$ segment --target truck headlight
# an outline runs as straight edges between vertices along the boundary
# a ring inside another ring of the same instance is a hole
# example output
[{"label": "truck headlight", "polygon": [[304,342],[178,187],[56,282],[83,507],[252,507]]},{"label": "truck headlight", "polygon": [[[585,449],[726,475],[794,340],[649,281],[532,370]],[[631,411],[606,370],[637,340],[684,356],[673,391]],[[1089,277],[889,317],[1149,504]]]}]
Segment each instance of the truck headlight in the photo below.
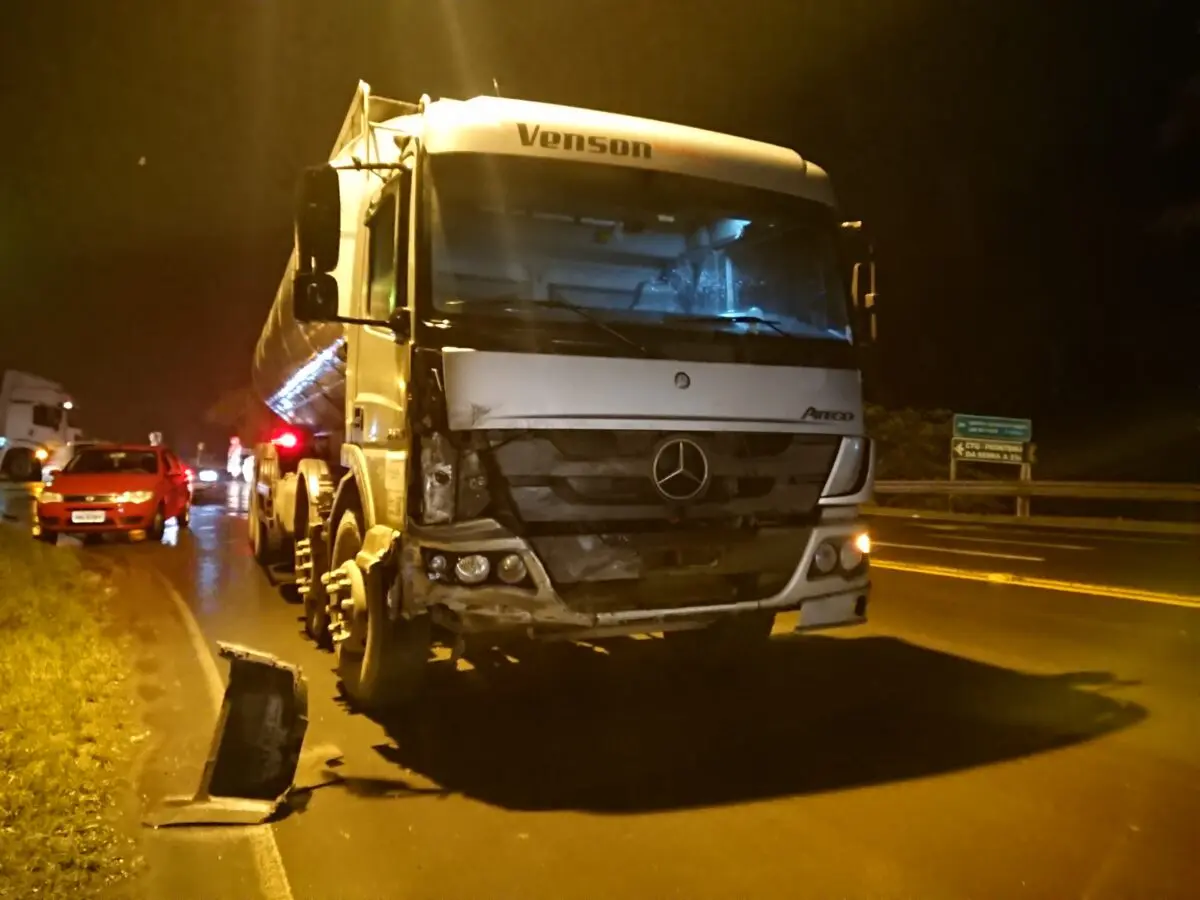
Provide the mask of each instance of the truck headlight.
[{"label": "truck headlight", "polygon": [[496,571],[497,577],[506,584],[513,585],[518,584],[527,577],[527,567],[519,554],[507,554],[499,561]]},{"label": "truck headlight", "polygon": [[463,584],[474,585],[482,583],[489,575],[491,566],[487,557],[481,554],[471,554],[459,558],[455,565],[455,575]]},{"label": "truck headlight", "polygon": [[455,489],[455,464],[457,460],[457,453],[450,440],[438,432],[423,438],[420,457],[422,488],[422,517],[424,524],[444,524],[454,521]]},{"label": "truck headlight", "polygon": [[812,565],[817,574],[827,575],[833,572],[839,561],[839,549],[830,541],[824,541],[817,547],[813,557]]}]

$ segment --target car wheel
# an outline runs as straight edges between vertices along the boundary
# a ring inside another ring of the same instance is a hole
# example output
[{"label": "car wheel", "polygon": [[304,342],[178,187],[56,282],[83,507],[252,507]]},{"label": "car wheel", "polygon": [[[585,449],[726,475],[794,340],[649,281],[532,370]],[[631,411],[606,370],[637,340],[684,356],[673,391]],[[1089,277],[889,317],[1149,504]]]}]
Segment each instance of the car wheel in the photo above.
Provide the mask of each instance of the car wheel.
[{"label": "car wheel", "polygon": [[177,524],[180,529],[185,529],[189,527],[190,523],[190,502],[182,510],[176,518]]},{"label": "car wheel", "polygon": [[162,506],[156,509],[153,521],[148,531],[148,537],[155,541],[161,541],[165,532],[165,515]]},{"label": "car wheel", "polygon": [[36,537],[37,540],[51,545],[56,545],[58,541],[58,532],[51,532],[41,531]]}]

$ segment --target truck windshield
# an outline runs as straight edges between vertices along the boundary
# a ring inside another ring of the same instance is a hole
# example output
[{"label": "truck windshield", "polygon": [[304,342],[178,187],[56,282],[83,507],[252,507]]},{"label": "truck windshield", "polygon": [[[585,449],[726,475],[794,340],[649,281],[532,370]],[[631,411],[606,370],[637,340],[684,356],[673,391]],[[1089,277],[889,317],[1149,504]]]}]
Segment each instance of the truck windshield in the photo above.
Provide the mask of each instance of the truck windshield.
[{"label": "truck windshield", "polygon": [[739,348],[738,357],[794,355],[797,341],[850,345],[852,337],[831,209],[805,199],[712,180],[622,166],[474,154],[431,156],[429,210],[433,269],[430,318],[442,320],[443,327],[469,324],[494,331],[498,322],[551,333],[583,329],[618,353],[641,346],[658,355],[677,353],[679,345],[716,341]]}]

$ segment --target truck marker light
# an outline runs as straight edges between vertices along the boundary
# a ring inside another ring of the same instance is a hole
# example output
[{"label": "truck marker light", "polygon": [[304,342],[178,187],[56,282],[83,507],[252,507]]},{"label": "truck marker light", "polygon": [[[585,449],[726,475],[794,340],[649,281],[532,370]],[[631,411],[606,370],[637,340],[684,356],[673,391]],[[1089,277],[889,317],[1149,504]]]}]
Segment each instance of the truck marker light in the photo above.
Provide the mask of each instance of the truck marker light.
[{"label": "truck marker light", "polygon": [[299,437],[295,432],[289,431],[284,431],[279,433],[272,438],[272,443],[281,449],[290,450],[296,449],[299,444]]},{"label": "truck marker light", "polygon": [[430,558],[428,564],[428,573],[430,580],[440,580],[446,575],[448,567],[448,561],[446,557],[442,555],[435,555]]}]

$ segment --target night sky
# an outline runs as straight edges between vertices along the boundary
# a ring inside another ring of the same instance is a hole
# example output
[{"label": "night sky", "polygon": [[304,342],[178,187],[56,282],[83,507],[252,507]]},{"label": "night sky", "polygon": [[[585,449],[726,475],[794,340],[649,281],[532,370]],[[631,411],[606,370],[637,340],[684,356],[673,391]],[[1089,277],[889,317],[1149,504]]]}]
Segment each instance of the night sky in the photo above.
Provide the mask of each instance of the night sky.
[{"label": "night sky", "polygon": [[503,94],[666,119],[786,144],[830,170],[848,217],[865,219],[879,243],[883,349],[873,396],[888,403],[1032,417],[1044,452],[1084,474],[1190,477],[1200,432],[1198,240],[1158,226],[1166,210],[1196,196],[1200,133],[1169,121],[1200,69],[1200,17],[1180,5],[1140,0],[769,0],[662,2],[619,0],[172,0],[79,0],[6,8],[0,38],[0,117],[6,126],[0,161],[0,363],[60,379],[76,396],[91,435],[136,439],[157,428],[182,449],[204,436],[203,413],[223,391],[247,383],[252,349],[289,251],[292,186],[299,166],[325,160],[360,76],[379,93],[409,99],[489,93],[495,77]]}]

